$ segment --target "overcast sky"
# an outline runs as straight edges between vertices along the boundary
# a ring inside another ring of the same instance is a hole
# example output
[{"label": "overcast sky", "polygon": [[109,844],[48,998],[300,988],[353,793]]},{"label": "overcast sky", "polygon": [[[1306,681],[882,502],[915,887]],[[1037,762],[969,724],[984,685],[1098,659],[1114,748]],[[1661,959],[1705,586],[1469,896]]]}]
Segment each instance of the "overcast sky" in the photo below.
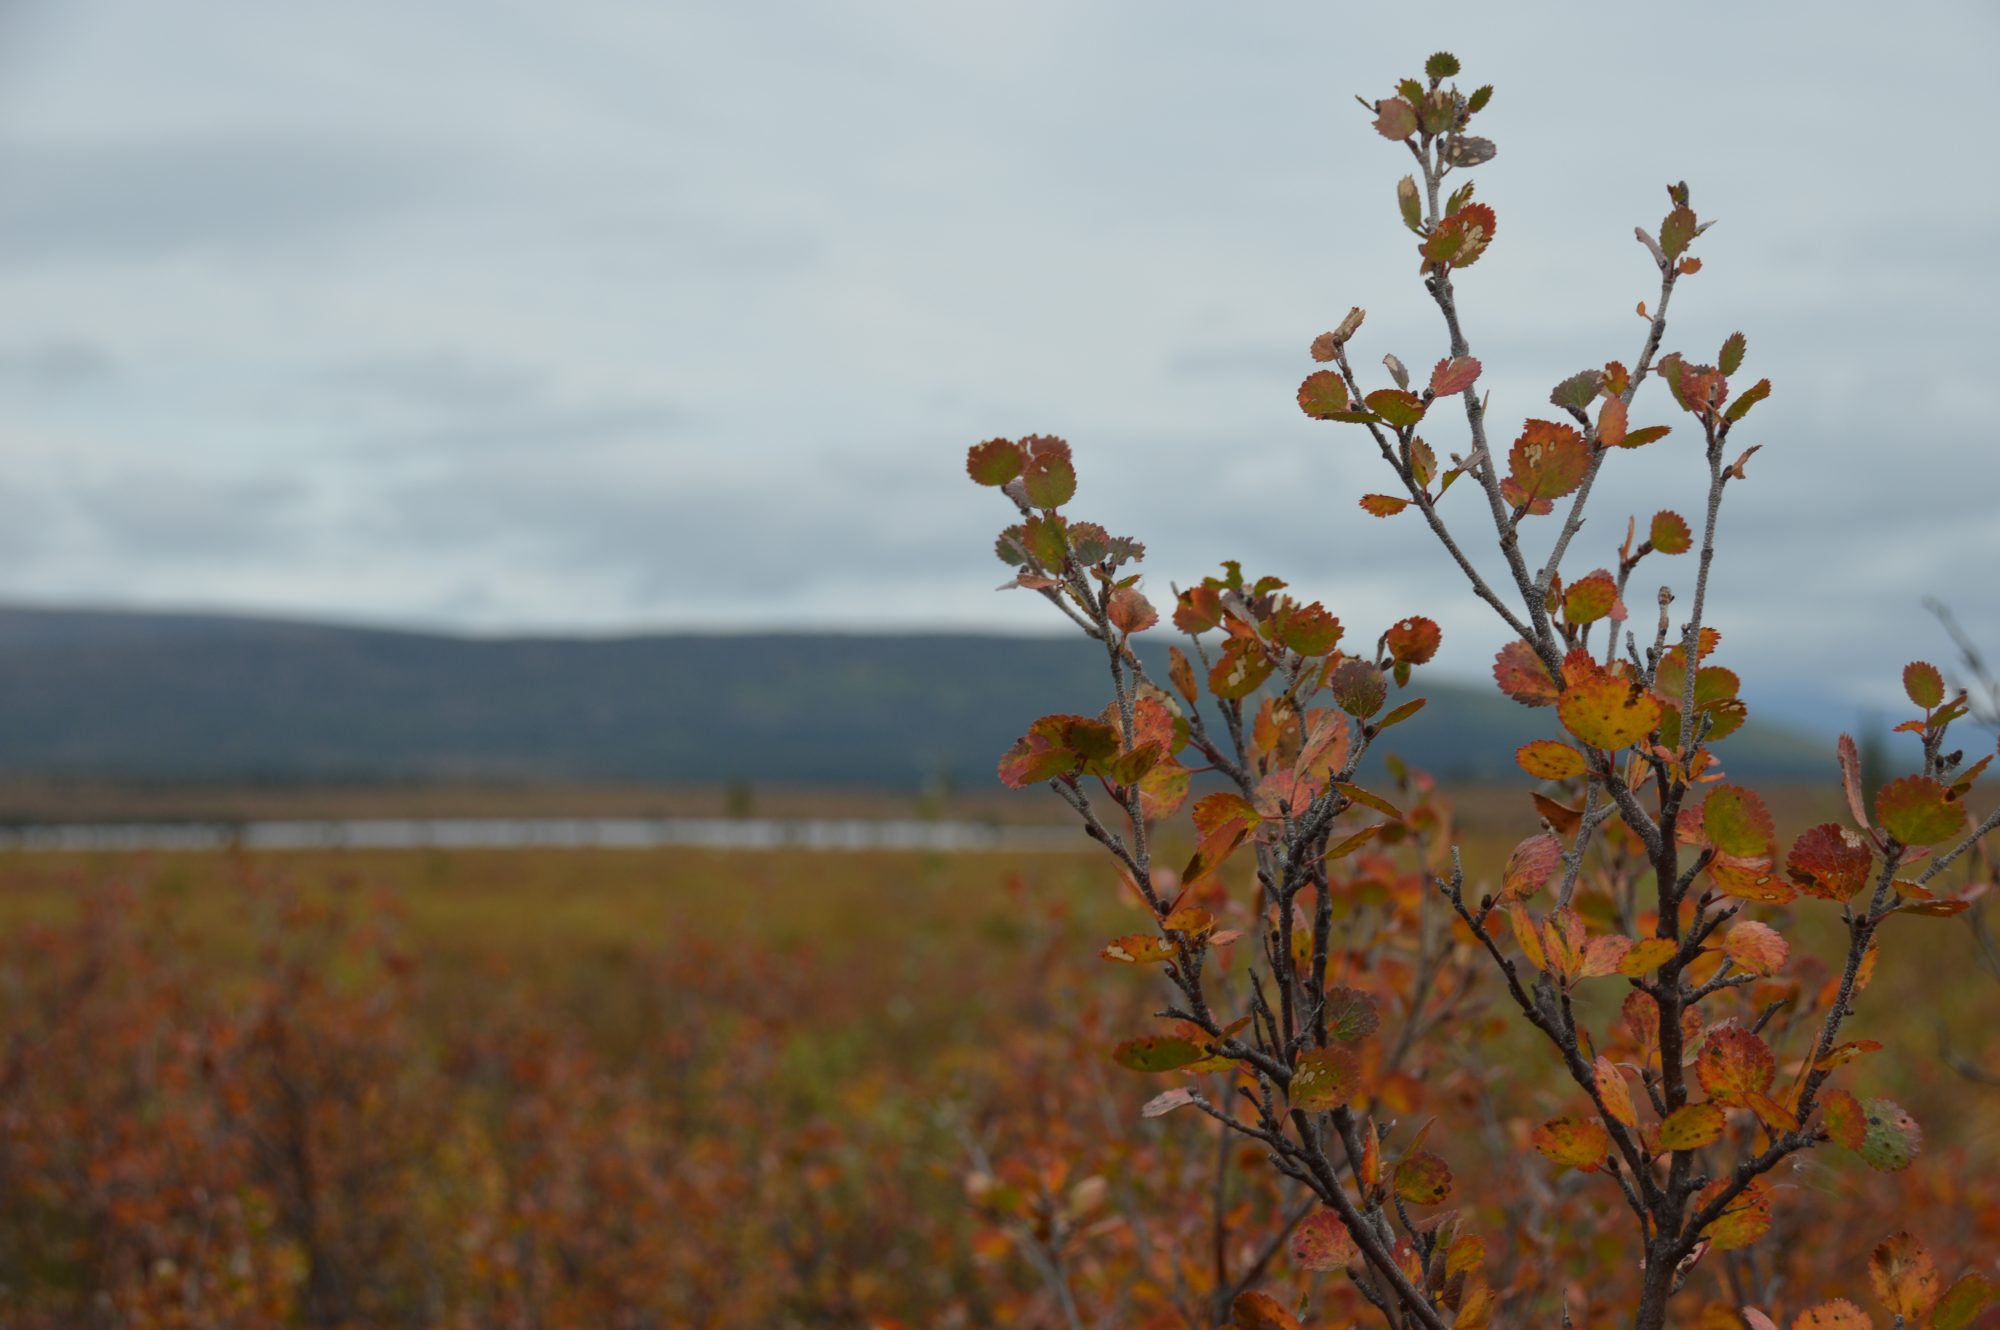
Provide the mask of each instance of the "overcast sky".
[{"label": "overcast sky", "polygon": [[[1500,637],[1411,515],[1380,523],[1354,502],[1390,479],[1357,433],[1304,419],[1292,401],[1310,340],[1356,303],[1371,311],[1357,349],[1427,367],[1443,349],[1392,194],[1408,157],[1372,132],[1353,95],[1379,96],[1441,45],[1499,91],[1483,120],[1500,153],[1477,177],[1500,219],[1497,245],[1459,287],[1499,421],[1548,414],[1547,389],[1575,369],[1637,356],[1652,270],[1631,229],[1659,224],[1668,180],[1691,182],[1707,267],[1678,293],[1667,343],[1705,359],[1739,326],[1776,393],[1738,434],[1765,447],[1725,512],[1714,618],[1757,694],[1879,703],[1911,654],[1948,654],[1918,599],[1935,593],[2000,649],[2000,463],[1992,414],[2000,204],[1984,106],[2000,35],[1988,4],[1744,5],[1497,4],[1404,6],[1051,3],[262,3],[16,0],[0,13],[0,598],[37,602],[223,608],[493,631],[733,626],[1049,627],[1045,605],[992,591],[1001,505],[963,479],[965,445],[989,436],[1057,431],[1078,446],[1081,513],[1146,540],[1159,596],[1232,555],[1289,578],[1366,634],[1411,611],[1445,624],[1447,671],[1481,673]],[[1687,432],[1611,463],[1573,569],[1609,559],[1628,513],[1697,505],[1697,458]],[[1464,489],[1447,509],[1473,532],[1481,510]],[[1634,423],[1678,418],[1649,392]]]}]

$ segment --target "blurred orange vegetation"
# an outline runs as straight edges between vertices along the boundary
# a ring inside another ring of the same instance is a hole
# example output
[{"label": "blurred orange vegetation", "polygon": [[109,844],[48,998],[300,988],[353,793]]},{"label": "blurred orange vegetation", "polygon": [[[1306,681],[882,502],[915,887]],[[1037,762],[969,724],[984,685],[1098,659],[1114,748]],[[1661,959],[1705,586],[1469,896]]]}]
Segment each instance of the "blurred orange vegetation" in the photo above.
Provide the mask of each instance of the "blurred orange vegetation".
[{"label": "blurred orange vegetation", "polygon": [[[1138,917],[1088,855],[1014,864],[997,857],[537,851],[101,858],[15,855],[0,862],[0,991],[8,1012],[0,1072],[0,1323],[26,1330],[61,1327],[1205,1327],[1226,1322],[1234,1290],[1310,1291],[1305,1324],[1340,1327],[1373,1318],[1338,1273],[1311,1275],[1290,1253],[1299,1194],[1211,1121],[1186,1110],[1144,1120],[1140,1105],[1184,1079],[1131,1074],[1105,1054],[1159,999],[1097,952]],[[1914,1110],[1930,1134],[1911,1169],[1884,1175],[1822,1150],[1774,1181],[1776,1225],[1751,1266],[1714,1259],[1690,1274],[1703,1327],[1740,1327],[1735,1308],[1775,1287],[1867,1299],[1866,1261],[1891,1215],[1917,1230],[1943,1269],[2000,1270],[2000,1091],[1963,1081],[1938,1061],[1936,1022],[1951,1024],[1957,1052],[2000,1066],[1992,1019],[2000,989],[1975,973],[1964,928],[1948,921],[1897,921],[1932,929],[1930,946],[1888,950],[1855,1031],[1883,1041],[1874,1081]],[[1472,990],[1453,1006],[1456,1034],[1361,1068],[1376,1119],[1451,1124],[1458,1197],[1506,1198],[1506,1209],[1465,1216],[1483,1236],[1504,1323],[1613,1324],[1632,1274],[1551,1263],[1550,1250],[1590,1251],[1591,1179],[1552,1172],[1527,1135],[1558,1099],[1510,1069],[1511,1027]],[[1378,998],[1389,1030],[1412,976],[1379,940],[1422,927],[1420,884],[1387,868],[1353,906],[1382,960],[1345,978]],[[1506,846],[1475,843],[1472,862],[1497,866]],[[1624,1259],[1626,1234],[1605,1232],[1603,1259]]]}]

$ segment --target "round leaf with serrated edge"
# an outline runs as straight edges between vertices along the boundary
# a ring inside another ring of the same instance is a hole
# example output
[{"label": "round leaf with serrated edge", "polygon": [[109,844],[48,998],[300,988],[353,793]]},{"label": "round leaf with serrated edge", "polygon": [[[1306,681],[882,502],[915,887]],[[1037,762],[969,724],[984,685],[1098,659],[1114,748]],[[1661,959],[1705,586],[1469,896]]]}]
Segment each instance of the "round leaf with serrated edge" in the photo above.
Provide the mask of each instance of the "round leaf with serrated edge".
[{"label": "round leaf with serrated edge", "polygon": [[1517,763],[1526,773],[1539,779],[1556,781],[1571,779],[1583,774],[1587,768],[1584,758],[1576,749],[1554,740],[1537,740],[1518,748],[1515,755]]},{"label": "round leaf with serrated edge", "polygon": [[1574,681],[1561,695],[1557,710],[1562,725],[1576,738],[1589,746],[1609,750],[1621,749],[1643,740],[1659,723],[1661,708],[1659,701],[1617,673],[1602,670]]},{"label": "round leaf with serrated edge", "polygon": [[1963,830],[1966,818],[1964,805],[1948,798],[1949,789],[1930,777],[1906,776],[1882,788],[1876,799],[1876,814],[1883,827],[1898,840],[1907,845],[1931,845],[1948,839]]},{"label": "round leaf with serrated edge", "polygon": [[1301,1054],[1292,1075],[1287,1097],[1291,1107],[1311,1112],[1331,1110],[1345,1104],[1356,1088],[1358,1072],[1354,1057],[1343,1048],[1330,1047],[1309,1049]]},{"label": "round leaf with serrated edge", "polygon": [[1712,1102],[1685,1105],[1669,1114],[1661,1123],[1656,1139],[1660,1150],[1681,1151],[1697,1149],[1713,1143],[1721,1137],[1727,1119],[1724,1111]]},{"label": "round leaf with serrated edge", "polygon": [[[1721,1213],[1703,1229],[1702,1234],[1717,1251],[1736,1250],[1755,1242],[1769,1230],[1772,1220],[1770,1196],[1761,1179],[1747,1187],[1729,1201]],[[1706,1206],[1728,1183],[1718,1181],[1697,1195],[1696,1206]]]},{"label": "round leaf with serrated edge", "polygon": [[1076,489],[1076,476],[1073,465],[1066,451],[1042,450],[1027,458],[1023,471],[1023,485],[1028,502],[1037,508],[1054,509],[1069,501]]},{"label": "round leaf with serrated edge", "polygon": [[1545,664],[1529,644],[1517,639],[1506,644],[1498,653],[1493,668],[1493,675],[1502,692],[1517,702],[1533,707],[1555,705],[1561,695]]},{"label": "round leaf with serrated edge", "polygon": [[1405,140],[1418,131],[1418,119],[1416,109],[1407,101],[1399,97],[1386,99],[1376,104],[1377,117],[1373,125],[1383,137],[1396,141]]},{"label": "round leaf with serrated edge", "polygon": [[1772,818],[1759,796],[1747,788],[1730,785],[1712,787],[1703,804],[1703,829],[1710,842],[1722,853],[1742,857],[1766,855],[1771,852],[1775,832]]},{"label": "round leaf with serrated edge", "polygon": [[1794,1321],[1792,1330],[1874,1330],[1874,1324],[1864,1311],[1847,1299],[1835,1299],[1804,1310]]},{"label": "round leaf with serrated edge", "polygon": [[1794,843],[1786,859],[1787,875],[1807,894],[1826,900],[1848,900],[1865,886],[1873,868],[1873,855],[1868,843],[1856,832],[1837,823],[1827,823],[1808,829]]},{"label": "round leaf with serrated edge", "polygon": [[1305,414],[1316,419],[1328,419],[1349,409],[1350,400],[1346,384],[1335,371],[1321,370],[1308,375],[1302,383],[1298,392],[1298,402]]},{"label": "round leaf with serrated edge", "polygon": [[1636,941],[1620,960],[1617,973],[1630,978],[1638,978],[1658,968],[1678,951],[1678,944],[1672,940],[1654,937]]},{"label": "round leaf with serrated edge", "polygon": [[1283,1305],[1270,1295],[1260,1291],[1250,1291],[1239,1295],[1232,1304],[1232,1323],[1236,1330],[1301,1330],[1299,1322]]},{"label": "round leaf with serrated edge", "polygon": [[1926,1249],[1910,1232],[1897,1232],[1874,1249],[1870,1262],[1870,1279],[1876,1294],[1891,1313],[1913,1324],[1927,1314],[1937,1302],[1942,1291],[1942,1284],[1934,1262]]},{"label": "round leaf with serrated edge", "polygon": [[1398,1163],[1393,1176],[1393,1187],[1397,1195],[1407,1202],[1419,1205],[1438,1205],[1448,1198],[1452,1189],[1452,1173],[1446,1161],[1428,1150],[1417,1150],[1407,1155]]},{"label": "round leaf with serrated edge", "polygon": [[1597,398],[1603,386],[1604,376],[1600,370],[1590,369],[1578,373],[1560,382],[1552,391],[1549,399],[1552,405],[1581,413]]},{"label": "round leaf with serrated edge", "polygon": [[1903,673],[1903,681],[1907,695],[1914,704],[1928,711],[1937,707],[1944,699],[1944,686],[1942,678],[1936,667],[1926,662],[1919,661],[1908,664]]},{"label": "round leaf with serrated edge", "polygon": [[1336,986],[1327,989],[1324,1013],[1329,1038],[1342,1042],[1356,1042],[1376,1030],[1379,1025],[1379,1005],[1373,995],[1361,990]]},{"label": "round leaf with serrated edge", "polygon": [[1747,1106],[1751,1096],[1767,1094],[1775,1072],[1775,1062],[1770,1049],[1760,1037],[1739,1027],[1723,1026],[1710,1032],[1697,1057],[1697,1078],[1712,1101],[1735,1107]]},{"label": "round leaf with serrated edge", "polygon": [[1479,203],[1469,203],[1444,218],[1419,247],[1421,255],[1433,265],[1447,264],[1459,267],[1469,267],[1482,255],[1490,244],[1497,229],[1496,215],[1490,207]]},{"label": "round leaf with serrated edge", "polygon": [[1112,1057],[1117,1064],[1130,1070],[1152,1073],[1175,1070],[1205,1060],[1209,1055],[1190,1040],[1171,1036],[1153,1036],[1123,1041],[1114,1047]]},{"label": "round leaf with serrated edge", "polygon": [[1741,921],[1731,926],[1725,936],[1723,947],[1725,954],[1744,970],[1762,976],[1774,975],[1782,968],[1789,954],[1789,944],[1775,929],[1757,921]]},{"label": "round leaf with serrated edge", "polygon": [[1572,427],[1555,422],[1530,420],[1509,452],[1510,476],[1525,499],[1557,499],[1569,494],[1580,484],[1589,464],[1589,451],[1580,434]]},{"label": "round leaf with serrated edge", "polygon": [[1342,1270],[1361,1259],[1359,1250],[1339,1217],[1330,1210],[1320,1209],[1308,1216],[1295,1228],[1289,1241],[1290,1254],[1293,1264],[1304,1271],[1327,1272]]},{"label": "round leaf with serrated edge", "polygon": [[1566,621],[1575,626],[1594,622],[1610,614],[1618,600],[1616,581],[1608,571],[1599,569],[1572,583],[1565,592],[1563,600],[1563,611]]},{"label": "round leaf with serrated edge", "polygon": [[1429,662],[1435,655],[1441,643],[1441,630],[1433,620],[1419,616],[1412,616],[1399,621],[1388,629],[1385,635],[1385,643],[1393,660],[1413,665],[1421,665]]},{"label": "round leaf with serrated edge", "polygon": [[968,450],[967,469],[969,476],[977,483],[988,486],[1000,486],[1020,475],[1023,467],[1022,453],[1018,445],[1008,439],[994,439],[973,446]]},{"label": "round leaf with serrated edge", "polygon": [[1662,510],[1654,515],[1649,530],[1649,541],[1657,552],[1669,555],[1685,553],[1691,546],[1691,531],[1686,521],[1672,510]]},{"label": "round leaf with serrated edge", "polygon": [[1368,394],[1365,400],[1367,407],[1384,421],[1399,429],[1408,428],[1420,422],[1426,411],[1425,403],[1413,394],[1399,389],[1382,389]]},{"label": "round leaf with serrated edge", "polygon": [[1531,1135],[1532,1144],[1540,1153],[1558,1164],[1587,1172],[1597,1171],[1611,1151],[1611,1141],[1604,1127],[1596,1119],[1585,1119],[1565,1116],[1549,1121],[1535,1128]]},{"label": "round leaf with serrated edge", "polygon": [[1380,709],[1387,696],[1387,683],[1379,669],[1371,662],[1357,658],[1348,658],[1335,669],[1330,680],[1330,688],[1335,699],[1344,711],[1360,719],[1366,719]]},{"label": "round leaf with serrated edge", "polygon": [[1899,1171],[1907,1167],[1921,1150],[1922,1130],[1914,1118],[1900,1106],[1887,1099],[1862,1100],[1864,1131],[1863,1142],[1856,1152],[1870,1167],[1883,1171]]}]

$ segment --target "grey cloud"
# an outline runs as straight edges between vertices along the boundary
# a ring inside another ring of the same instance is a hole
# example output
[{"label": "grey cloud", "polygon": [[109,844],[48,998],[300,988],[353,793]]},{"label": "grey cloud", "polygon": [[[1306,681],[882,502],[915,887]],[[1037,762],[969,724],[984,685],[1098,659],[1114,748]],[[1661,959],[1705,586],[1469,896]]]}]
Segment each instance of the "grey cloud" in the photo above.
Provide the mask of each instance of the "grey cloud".
[{"label": "grey cloud", "polygon": [[298,512],[310,493],[301,482],[280,476],[222,477],[133,465],[115,477],[72,483],[58,494],[85,543],[129,558],[200,563],[224,557],[286,558],[299,535]]},{"label": "grey cloud", "polygon": [[194,253],[222,259],[269,255],[380,218],[438,187],[451,168],[450,158],[394,142],[354,141],[306,133],[243,132],[171,136],[144,134],[115,138],[0,140],[0,264],[23,265],[65,260],[141,262]]},{"label": "grey cloud", "polygon": [[115,377],[121,370],[120,362],[107,349],[93,342],[71,339],[54,339],[0,348],[0,384],[40,391],[61,391],[96,386]]}]

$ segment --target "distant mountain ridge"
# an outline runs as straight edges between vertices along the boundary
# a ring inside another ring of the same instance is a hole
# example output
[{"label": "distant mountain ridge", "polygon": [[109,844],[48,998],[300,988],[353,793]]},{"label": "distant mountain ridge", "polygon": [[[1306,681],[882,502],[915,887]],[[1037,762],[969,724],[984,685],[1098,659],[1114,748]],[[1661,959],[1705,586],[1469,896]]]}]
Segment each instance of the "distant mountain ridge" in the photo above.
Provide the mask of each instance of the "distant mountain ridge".
[{"label": "distant mountain ridge", "polygon": [[[1107,699],[1102,652],[1084,639],[966,634],[686,633],[607,637],[472,637],[216,615],[0,608],[0,774],[157,779],[587,781],[913,788],[942,781],[962,790],[990,787],[997,758],[1034,718],[1049,711],[1098,711]],[[1552,712],[1526,710],[1490,689],[1419,680],[1428,709],[1393,732],[1389,749],[1442,777],[1475,778],[1506,774],[1516,745],[1556,733]],[[1753,722],[1723,748],[1732,772],[1748,776],[1818,774],[1826,765],[1826,744]]]}]

